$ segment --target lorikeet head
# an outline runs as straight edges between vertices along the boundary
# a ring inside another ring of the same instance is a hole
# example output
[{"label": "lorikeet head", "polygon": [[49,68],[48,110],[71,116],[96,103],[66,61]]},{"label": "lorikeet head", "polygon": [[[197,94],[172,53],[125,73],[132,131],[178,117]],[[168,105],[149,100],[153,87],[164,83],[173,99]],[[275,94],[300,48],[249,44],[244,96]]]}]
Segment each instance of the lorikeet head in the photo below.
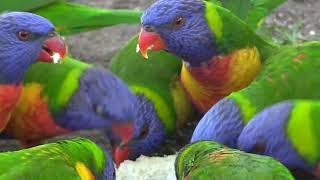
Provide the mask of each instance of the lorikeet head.
[{"label": "lorikeet head", "polygon": [[307,163],[305,159],[300,156],[296,149],[291,143],[290,139],[288,138],[287,131],[288,120],[290,119],[291,113],[293,106],[292,102],[287,101],[279,103],[267,108],[259,113],[246,125],[238,139],[238,145],[239,149],[247,152],[270,156],[271,156],[278,160],[289,168],[292,169],[297,169],[308,170],[311,166]]},{"label": "lorikeet head", "polygon": [[63,41],[54,30],[53,24],[48,20],[40,16],[31,13],[21,12],[11,12],[0,15],[0,56],[1,60],[0,64],[1,72],[1,77],[8,82],[17,82],[21,81],[24,73],[30,64],[40,58],[44,61],[53,62],[63,58],[66,53],[66,47]]},{"label": "lorikeet head", "polygon": [[175,161],[175,170],[177,179],[188,179],[188,173],[194,169],[198,163],[199,165],[203,159],[202,157],[203,157],[215,151],[221,150],[221,149],[225,148],[223,145],[213,141],[198,141],[194,143],[192,143],[187,145],[179,151],[178,155]]},{"label": "lorikeet head", "polygon": [[121,137],[122,136],[114,137],[113,140],[113,145],[114,161],[118,167],[122,161],[129,159],[134,160],[140,155],[148,155],[152,153],[159,148],[165,137],[165,130],[163,125],[158,117],[153,105],[146,97],[142,95],[138,95],[139,105],[138,115],[135,122],[134,130],[128,129],[126,135]]},{"label": "lorikeet head", "polygon": [[112,73],[103,68],[95,67],[91,67],[85,71],[79,80],[79,86],[77,91],[71,97],[64,112],[59,113],[57,116],[58,122],[62,127],[75,130],[80,129],[97,129],[95,128],[105,129],[120,136],[124,133],[121,132],[134,128],[134,122],[136,115],[137,100],[123,81]]},{"label": "lorikeet head", "polygon": [[[67,52],[66,45],[63,40],[58,34],[55,30],[54,25],[48,20],[40,16],[31,13],[21,12],[9,12],[11,13],[2,14],[0,17],[1,41],[1,44],[14,44],[9,50],[10,55],[17,56],[16,54],[20,55],[29,56],[29,63],[37,59],[41,61],[52,62],[57,62],[63,58]],[[21,62],[21,57],[17,59]],[[5,47],[0,48],[5,50]]]},{"label": "lorikeet head", "polygon": [[238,137],[242,131],[243,127],[245,126],[243,123],[242,114],[239,107],[234,100],[225,98],[221,100],[216,104],[210,108],[208,112],[204,115],[197,125],[192,135],[191,142],[194,142],[202,140],[208,140],[215,141],[219,143],[223,144],[231,148],[237,148],[237,143]]},{"label": "lorikeet head", "polygon": [[200,0],[159,0],[147,9],[142,17],[142,29],[140,35],[138,47],[144,57],[147,57],[147,50],[159,50],[164,49],[178,56],[192,65],[200,65],[201,63],[209,61],[216,53],[215,42],[215,36],[208,25],[205,15],[205,3]]}]

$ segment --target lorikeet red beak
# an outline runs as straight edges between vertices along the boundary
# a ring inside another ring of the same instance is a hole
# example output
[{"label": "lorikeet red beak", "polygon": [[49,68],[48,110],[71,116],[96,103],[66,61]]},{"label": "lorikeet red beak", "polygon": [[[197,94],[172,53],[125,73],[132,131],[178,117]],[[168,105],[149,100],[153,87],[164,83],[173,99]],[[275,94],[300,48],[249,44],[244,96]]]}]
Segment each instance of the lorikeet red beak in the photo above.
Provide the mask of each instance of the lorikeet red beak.
[{"label": "lorikeet red beak", "polygon": [[113,155],[116,166],[119,167],[120,164],[125,160],[129,159],[130,154],[130,150],[129,143],[134,133],[134,128],[133,124],[129,123],[126,123],[122,124],[118,124],[112,125],[112,132],[118,136],[119,136],[121,140],[120,144],[119,144],[114,147],[113,148]]},{"label": "lorikeet red beak", "polygon": [[57,63],[61,61],[65,56],[67,53],[67,46],[65,42],[62,37],[58,35],[59,34],[54,31],[52,32],[51,32],[47,39],[45,41],[39,54],[37,59],[38,61],[49,62]]},{"label": "lorikeet red beak", "polygon": [[156,51],[165,49],[165,44],[163,40],[158,33],[154,32],[148,32],[142,29],[139,36],[139,43],[137,48],[137,52],[141,51],[142,56],[148,59],[148,50],[151,50]]}]

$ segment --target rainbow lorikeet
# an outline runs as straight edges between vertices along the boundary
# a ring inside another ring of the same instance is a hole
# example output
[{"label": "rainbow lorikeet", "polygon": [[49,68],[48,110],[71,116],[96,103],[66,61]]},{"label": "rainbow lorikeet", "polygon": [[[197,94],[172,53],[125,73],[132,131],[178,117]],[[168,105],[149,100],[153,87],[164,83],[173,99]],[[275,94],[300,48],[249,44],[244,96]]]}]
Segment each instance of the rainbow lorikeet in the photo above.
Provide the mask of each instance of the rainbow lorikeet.
[{"label": "rainbow lorikeet", "polygon": [[264,67],[255,81],[248,87],[232,94],[222,100],[213,106],[201,120],[197,126],[192,137],[192,142],[199,140],[213,140],[222,143],[231,147],[236,147],[238,138],[244,126],[259,112],[265,108],[275,103],[290,99],[320,99],[320,79],[313,75],[319,74],[320,60],[320,42],[310,42],[304,44],[282,47],[281,51],[268,58]]},{"label": "rainbow lorikeet", "polygon": [[175,166],[176,175],[178,180],[188,180],[207,179],[216,180],[220,179],[237,180],[259,179],[268,180],[292,180],[294,179],[289,170],[282,164],[271,157],[247,153],[236,149],[231,149],[213,141],[198,141],[198,142],[188,145],[180,151],[176,159]]},{"label": "rainbow lorikeet", "polygon": [[115,162],[118,166],[123,161],[127,159],[136,159],[140,154],[149,155],[155,152],[159,149],[168,136],[172,135],[183,125],[188,121],[193,120],[195,110],[183,89],[178,77],[181,69],[181,62],[173,55],[163,52],[155,52],[150,54],[150,61],[145,61],[136,51],[136,44],[139,37],[135,37],[125,46],[124,46],[112,60],[110,66],[111,71],[124,80],[135,94],[139,102],[137,117],[135,121],[135,128],[132,136],[125,136],[113,142]]},{"label": "rainbow lorikeet", "polygon": [[289,100],[278,103],[266,108],[255,116],[244,128],[238,140],[238,147],[242,150],[254,153],[271,156],[278,160],[292,170],[303,170],[314,174],[315,176],[320,177],[320,150],[319,139],[320,135],[319,130],[320,125],[319,121],[320,113],[320,102],[317,100],[302,100]]},{"label": "rainbow lorikeet", "polygon": [[114,133],[118,136],[122,137],[133,131],[133,123],[136,117],[136,107],[137,99],[130,91],[124,82],[109,71],[103,68],[93,66],[73,59],[67,56],[62,64],[36,63],[31,66],[27,72],[24,80],[22,94],[12,114],[9,122],[3,133],[7,136],[12,138],[19,139],[25,147],[37,145],[44,139],[70,132],[71,131],[85,129],[102,129]]},{"label": "rainbow lorikeet", "polygon": [[10,118],[11,114],[19,99],[22,89],[22,82],[25,73],[31,64],[38,60],[49,62],[57,62],[65,56],[66,52],[66,47],[64,42],[54,29],[54,27],[50,21],[40,16],[31,13],[19,12],[12,12],[8,13],[0,14],[0,102],[1,106],[0,111],[0,132],[5,128]]},{"label": "rainbow lorikeet", "polygon": [[[267,42],[256,33],[248,24],[246,20],[237,16],[231,11],[211,1],[191,0],[184,1],[180,0],[171,1],[160,0],[147,9],[142,18],[142,29],[139,46],[143,55],[148,48],[152,50],[165,49],[172,53],[176,54],[185,61],[181,73],[182,83],[196,106],[204,112],[211,108],[199,123],[193,135],[191,142],[199,140],[213,140],[231,147],[236,147],[236,141],[244,126],[255,114],[267,106],[288,98],[319,98],[320,79],[310,74],[318,74],[320,43],[312,43],[290,46],[279,46]],[[270,2],[257,0],[256,3]],[[218,103],[211,107],[219,99]],[[193,75],[198,73],[200,76]]]},{"label": "rainbow lorikeet", "polygon": [[271,55],[276,47],[265,42],[260,37],[256,35],[254,31],[262,18],[266,16],[269,12],[285,0],[258,0],[254,1],[246,0],[224,0],[220,1],[216,0],[159,0],[149,7],[144,13],[141,19],[142,28],[139,39],[138,49],[144,57],[148,57],[147,52],[151,50],[155,51],[163,49],[178,56],[183,62],[181,73],[181,81],[184,88],[199,111],[204,113],[222,98],[249,85],[255,78],[259,72],[262,64],[267,57]]},{"label": "rainbow lorikeet", "polygon": [[72,180],[92,180],[96,179],[111,180],[115,180],[115,171],[112,159],[108,154],[108,153],[93,142],[87,139],[81,138],[75,138],[77,139],[59,141],[52,143],[46,144],[31,148],[17,151],[0,153],[0,179],[12,180],[16,179],[37,180],[44,180],[42,179],[51,180],[61,179]]}]

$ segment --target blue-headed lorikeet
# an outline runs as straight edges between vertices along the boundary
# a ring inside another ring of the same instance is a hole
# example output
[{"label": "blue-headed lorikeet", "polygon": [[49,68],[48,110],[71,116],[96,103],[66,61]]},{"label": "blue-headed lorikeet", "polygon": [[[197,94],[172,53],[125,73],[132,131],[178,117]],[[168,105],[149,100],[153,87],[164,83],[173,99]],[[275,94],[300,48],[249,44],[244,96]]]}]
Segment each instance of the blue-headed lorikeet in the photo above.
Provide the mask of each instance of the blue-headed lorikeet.
[{"label": "blue-headed lorikeet", "polygon": [[[212,1],[192,0],[159,0],[146,10],[142,18],[142,30],[140,34],[139,48],[144,56],[148,49],[155,50],[164,49],[182,58],[184,62],[181,74],[182,83],[193,102],[201,112],[205,112],[210,109],[200,122],[195,130],[191,141],[204,140],[213,140],[231,147],[236,147],[238,137],[246,123],[258,112],[269,105],[289,98],[319,98],[320,79],[313,75],[319,74],[319,67],[320,48],[319,43],[310,43],[299,45],[280,46],[267,42],[259,36],[245,18],[238,16],[234,9],[230,10],[222,4],[218,4]],[[282,1],[255,0],[257,1],[249,1],[258,6],[256,10],[260,8],[273,9],[267,4],[278,3]],[[249,12],[248,17],[252,17]]]},{"label": "blue-headed lorikeet", "polygon": [[143,56],[147,57],[148,50],[165,50],[176,55],[183,60],[183,64],[181,72],[181,81],[184,88],[199,111],[204,113],[214,104],[224,97],[249,85],[256,77],[261,67],[262,62],[270,55],[272,54],[276,47],[265,42],[258,36],[254,32],[258,23],[273,9],[285,0],[259,0],[251,1],[247,0],[241,1],[219,0],[159,0],[149,7],[144,13],[141,19],[142,29],[140,34],[138,48]]},{"label": "blue-headed lorikeet", "polygon": [[136,45],[139,37],[135,36],[126,46],[124,46],[112,60],[110,66],[111,71],[113,72],[126,82],[131,90],[137,97],[139,102],[138,111],[133,136],[130,137],[126,136],[113,143],[115,145],[114,151],[115,163],[118,165],[123,161],[127,159],[136,159],[140,154],[149,155],[155,153],[165,141],[167,137],[172,135],[188,122],[194,119],[195,111],[180,82],[179,77],[181,66],[181,61],[176,57],[170,54],[163,52],[158,52],[150,53],[150,60],[145,61],[141,55],[136,52]]},{"label": "blue-headed lorikeet", "polygon": [[19,12],[8,12],[0,15],[0,102],[1,106],[0,111],[0,132],[5,128],[10,118],[11,114],[19,99],[22,89],[22,82],[25,73],[29,66],[37,60],[40,60],[50,62],[57,62],[65,56],[67,50],[64,42],[56,32],[52,23],[48,20],[40,16],[31,13]]},{"label": "blue-headed lorikeet", "polygon": [[90,65],[67,56],[62,64],[52,64],[39,62],[32,65],[26,73],[23,83],[23,90],[16,107],[13,111],[10,121],[5,129],[3,133],[9,137],[19,139],[25,147],[37,145],[44,139],[70,132],[71,131],[85,129],[102,129],[106,131],[106,135],[110,133],[114,138],[128,136],[132,134],[136,117],[137,107],[137,99],[130,91],[125,83],[111,72],[103,68]]},{"label": "blue-headed lorikeet", "polygon": [[320,150],[319,140],[320,134],[318,129],[320,124],[319,120],[320,116],[320,102],[316,100],[298,99],[300,100],[289,100],[280,102],[266,108],[253,117],[250,121],[244,128],[239,137],[238,142],[238,148],[244,151],[254,153],[271,156],[278,160],[288,167],[291,170],[300,170],[309,172],[314,174],[315,176],[320,177]]},{"label": "blue-headed lorikeet", "polygon": [[320,80],[315,74],[319,74],[320,60],[320,42],[311,42],[298,45],[282,47],[281,51],[268,58],[264,67],[255,81],[250,86],[232,94],[220,101],[211,108],[198,124],[195,130],[191,141],[204,140],[214,140],[232,147],[236,147],[238,137],[246,124],[259,112],[265,108],[275,103],[290,99],[320,99]]}]

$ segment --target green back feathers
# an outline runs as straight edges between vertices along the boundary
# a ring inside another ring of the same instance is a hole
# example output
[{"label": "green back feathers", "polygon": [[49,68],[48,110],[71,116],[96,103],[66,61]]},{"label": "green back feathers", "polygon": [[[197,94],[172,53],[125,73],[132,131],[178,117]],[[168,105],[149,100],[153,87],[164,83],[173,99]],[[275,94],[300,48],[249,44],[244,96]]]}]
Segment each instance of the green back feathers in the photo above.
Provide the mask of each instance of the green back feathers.
[{"label": "green back feathers", "polygon": [[320,127],[320,123],[319,119],[320,115],[320,101],[304,100],[294,100],[294,106],[289,119],[287,127],[287,133],[290,140],[293,145],[298,152],[303,157],[307,160],[309,164],[315,164],[319,161],[320,157],[320,141],[319,143],[320,133],[319,129]]},{"label": "green back feathers", "polygon": [[42,85],[43,91],[42,89],[43,96],[47,96],[49,100],[49,108],[51,112],[57,112],[63,108],[66,104],[71,96],[78,88],[79,78],[86,69],[90,67],[90,65],[84,63],[73,59],[69,57],[66,57],[62,64],[57,64],[45,63],[39,62],[32,65],[28,70],[25,76],[24,85],[31,83],[38,83]]},{"label": "green back feathers", "polygon": [[268,16],[274,9],[286,1],[284,0],[207,0],[205,1],[216,3],[229,10],[248,24],[251,29],[256,30],[266,16]]},{"label": "green back feathers", "polygon": [[2,0],[1,3],[2,4],[0,8],[0,12],[5,11],[30,11],[46,6],[55,2],[61,1],[63,0],[34,0],[30,1],[12,0]]},{"label": "green back feathers", "polygon": [[212,141],[200,141],[185,147],[179,154],[175,164],[177,179],[183,180],[186,176],[188,180],[205,179],[220,179],[237,180],[260,179],[270,180],[268,179],[279,180],[288,179],[292,180],[294,179],[288,169],[286,168],[279,162],[270,157],[246,153],[235,149],[230,149]]},{"label": "green back feathers", "polygon": [[[55,143],[47,144],[28,149],[12,152],[0,153],[0,179],[12,180],[15,179],[66,179],[80,179],[79,175],[88,169],[94,176],[102,173],[106,165],[106,156],[103,151],[103,150],[90,140],[81,138],[77,138],[77,139],[60,141]],[[82,168],[78,169],[78,164],[82,164]]]},{"label": "green back feathers", "polygon": [[[320,98],[320,80],[317,75],[320,73],[320,43],[316,42],[313,42],[297,46],[289,47],[285,47],[278,53],[267,59],[262,70],[256,80],[248,87],[240,91],[232,93],[228,98],[234,99],[240,107],[245,122],[247,122],[258,112],[270,105],[288,99],[311,99]],[[306,81],[306,74],[308,75]]]},{"label": "green back feathers", "polygon": [[[158,52],[150,52],[150,56],[148,60],[144,59],[139,53],[136,53],[136,48],[138,41],[138,37],[136,36],[125,46],[124,46],[112,60],[110,66],[110,70],[126,82],[134,93],[138,94],[142,94],[148,98],[154,105],[158,115],[169,133],[173,131],[176,125],[176,121],[179,116],[177,112],[185,113],[184,108],[190,108],[190,102],[184,92],[177,89],[180,88],[175,82],[179,80],[179,76],[181,69],[181,61],[176,57],[168,53],[162,51]],[[177,103],[182,101],[185,103],[177,105]],[[187,113],[185,114],[192,113],[192,109]],[[175,109],[178,105],[180,110]],[[178,97],[181,101],[174,98]]]},{"label": "green back feathers", "polygon": [[251,47],[257,47],[261,55],[263,61],[277,50],[277,46],[271,44],[265,41],[252,30],[245,22],[230,11],[226,9],[211,2],[205,1],[206,9],[205,15],[209,25],[212,30],[216,36],[216,41],[220,50],[222,50],[226,54],[228,54],[235,50],[240,49]]}]

